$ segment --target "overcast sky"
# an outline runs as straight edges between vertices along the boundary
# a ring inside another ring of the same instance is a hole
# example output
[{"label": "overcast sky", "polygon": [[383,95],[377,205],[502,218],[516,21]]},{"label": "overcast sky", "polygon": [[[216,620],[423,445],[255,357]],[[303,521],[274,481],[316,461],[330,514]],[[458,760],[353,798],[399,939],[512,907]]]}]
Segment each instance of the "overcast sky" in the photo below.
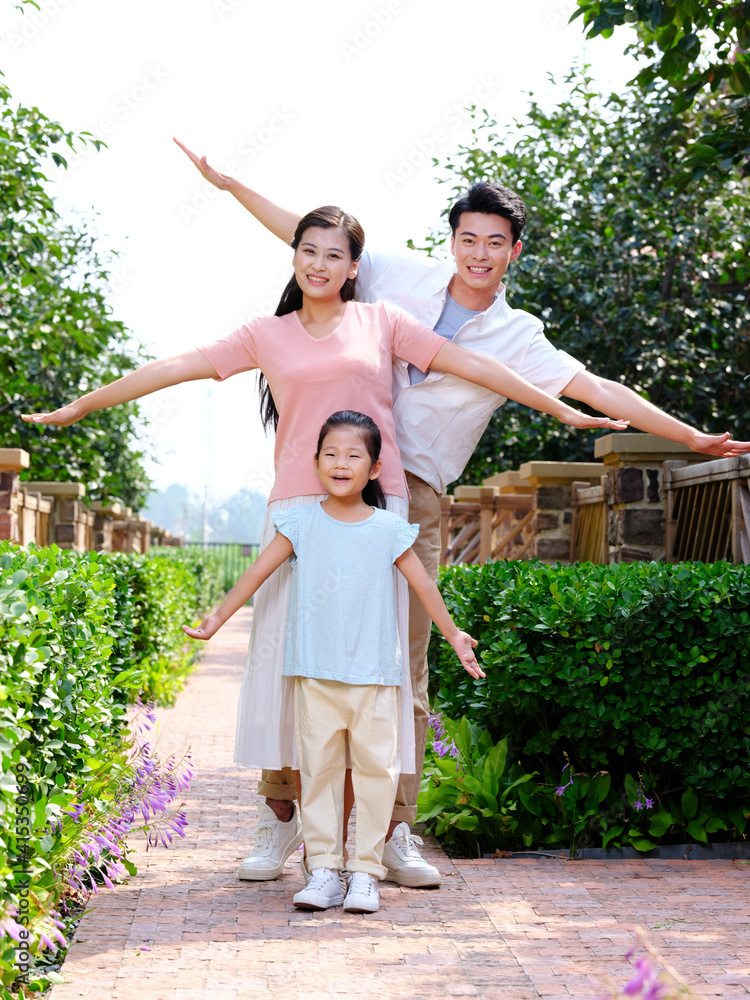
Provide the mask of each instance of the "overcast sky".
[{"label": "overcast sky", "polygon": [[[574,0],[498,1],[476,8],[448,0],[329,0],[324,4],[241,0],[39,0],[42,11],[18,12],[12,0],[0,0],[0,63],[15,101],[34,106],[73,131],[90,131],[109,147],[70,159],[68,171],[57,170],[54,187],[61,209],[92,219],[103,247],[117,250],[111,300],[115,313],[154,356],[170,355],[227,334],[245,319],[272,312],[290,272],[291,251],[270,236],[229,196],[208,187],[170,138],[174,135],[267,196],[301,212],[326,203],[338,203],[361,219],[370,244],[388,245],[421,238],[438,222],[447,194],[436,182],[431,155],[443,158],[470,136],[464,106],[478,103],[504,124],[524,115],[529,92],[555,100],[547,73],[561,79],[576,58],[586,58],[602,88],[618,90],[633,74],[633,63],[622,56],[623,37],[584,43],[580,20],[567,25]],[[152,422],[148,437],[158,462],[148,467],[158,489],[177,481],[219,499],[244,487],[267,493],[272,475],[272,444],[260,431],[252,373],[221,383],[196,383],[165,391],[144,401]]]}]

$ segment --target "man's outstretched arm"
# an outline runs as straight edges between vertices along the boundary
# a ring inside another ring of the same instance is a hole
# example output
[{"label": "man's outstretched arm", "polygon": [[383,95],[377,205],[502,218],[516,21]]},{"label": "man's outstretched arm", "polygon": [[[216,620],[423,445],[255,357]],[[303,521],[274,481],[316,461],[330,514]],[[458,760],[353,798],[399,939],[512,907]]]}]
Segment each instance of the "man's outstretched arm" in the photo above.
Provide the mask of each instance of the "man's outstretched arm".
[{"label": "man's outstretched arm", "polygon": [[175,138],[174,142],[182,149],[204,178],[217,188],[228,192],[266,228],[283,241],[286,245],[290,244],[295,231],[302,216],[281,207],[270,201],[229,175],[223,174],[208,164],[205,156],[200,157]]},{"label": "man's outstretched arm", "polygon": [[729,433],[714,435],[705,434],[667,414],[641,397],[628,387],[614,381],[601,378],[587,371],[578,373],[564,389],[562,395],[585,403],[602,413],[611,413],[623,420],[630,421],[631,426],[666,439],[676,441],[697,452],[718,457],[733,457],[750,451],[750,442],[740,442],[729,439]]}]

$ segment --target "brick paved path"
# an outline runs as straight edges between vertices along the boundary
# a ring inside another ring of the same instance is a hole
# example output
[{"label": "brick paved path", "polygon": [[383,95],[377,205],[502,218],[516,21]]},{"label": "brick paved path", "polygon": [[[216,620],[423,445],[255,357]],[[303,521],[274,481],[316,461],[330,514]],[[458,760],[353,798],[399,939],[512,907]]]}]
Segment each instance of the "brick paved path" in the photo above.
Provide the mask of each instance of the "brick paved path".
[{"label": "brick paved path", "polygon": [[441,890],[410,890],[382,882],[380,912],[368,916],[346,914],[339,908],[316,915],[295,910],[290,897],[302,884],[296,857],[289,861],[282,879],[266,883],[238,882],[235,869],[249,847],[256,818],[255,777],[232,764],[235,712],[250,613],[242,612],[219,634],[174,709],[162,711],[158,746],[163,755],[192,743],[197,775],[187,799],[188,837],[169,850],[158,849],[135,857],[140,873],[127,884],[93,898],[62,971],[67,983],[53,988],[52,1000],[88,997],[92,1000],[250,1000],[261,997],[308,1000],[355,996],[368,1000],[435,1000],[463,996],[494,1000],[530,1000],[596,996],[591,977],[608,973],[621,987],[630,969],[622,955],[631,947],[633,924],[650,928],[650,939],[702,996],[736,1000],[750,996],[750,917],[748,913],[748,866],[729,862],[571,862],[563,860],[449,861],[435,843],[426,845],[426,855],[445,873]]}]

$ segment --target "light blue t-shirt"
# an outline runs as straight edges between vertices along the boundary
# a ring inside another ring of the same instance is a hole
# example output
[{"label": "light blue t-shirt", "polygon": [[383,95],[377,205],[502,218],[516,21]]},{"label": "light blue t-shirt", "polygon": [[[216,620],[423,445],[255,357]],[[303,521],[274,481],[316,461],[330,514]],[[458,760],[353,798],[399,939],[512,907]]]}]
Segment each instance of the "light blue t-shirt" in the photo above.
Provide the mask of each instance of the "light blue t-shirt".
[{"label": "light blue t-shirt", "polygon": [[[434,332],[451,342],[460,328],[473,317],[478,315],[478,311],[471,310],[461,305],[452,298],[447,292],[444,308],[434,328]],[[408,370],[411,385],[421,382],[427,377],[426,373],[409,363]]]},{"label": "light blue t-shirt", "polygon": [[402,659],[397,629],[393,562],[413,544],[419,529],[391,512],[376,508],[367,520],[352,523],[339,521],[326,513],[318,502],[272,513],[274,525],[293,544],[292,580],[283,674],[341,681],[351,684],[399,685],[402,681]]}]

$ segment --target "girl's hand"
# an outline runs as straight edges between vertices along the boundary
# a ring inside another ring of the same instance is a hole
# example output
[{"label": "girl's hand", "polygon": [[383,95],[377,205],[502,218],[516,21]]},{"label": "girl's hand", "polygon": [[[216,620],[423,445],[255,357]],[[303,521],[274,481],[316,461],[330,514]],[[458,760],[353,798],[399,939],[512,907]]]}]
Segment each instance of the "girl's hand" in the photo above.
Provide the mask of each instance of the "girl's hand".
[{"label": "girl's hand", "polygon": [[627,430],[630,424],[630,420],[621,420],[605,417],[593,417],[583,413],[570,407],[569,412],[559,418],[561,423],[567,424],[580,429],[600,429]]},{"label": "girl's hand", "polygon": [[181,142],[176,138],[172,139],[185,153],[206,180],[218,189],[225,190],[230,186],[231,179],[228,175],[224,175],[208,164],[205,156],[199,157]]},{"label": "girl's hand", "polygon": [[483,678],[486,676],[479,666],[472,648],[477,647],[477,641],[465,632],[461,631],[457,631],[456,635],[449,640],[461,662],[465,670],[474,678]]},{"label": "girl's hand", "polygon": [[215,612],[206,616],[197,628],[193,628],[183,625],[182,627],[184,631],[189,637],[200,640],[206,640],[212,637],[218,630],[222,626],[223,622]]},{"label": "girl's hand", "polygon": [[46,413],[22,414],[21,416],[24,421],[31,423],[43,425],[69,426],[85,416],[76,401],[54,411]]}]

